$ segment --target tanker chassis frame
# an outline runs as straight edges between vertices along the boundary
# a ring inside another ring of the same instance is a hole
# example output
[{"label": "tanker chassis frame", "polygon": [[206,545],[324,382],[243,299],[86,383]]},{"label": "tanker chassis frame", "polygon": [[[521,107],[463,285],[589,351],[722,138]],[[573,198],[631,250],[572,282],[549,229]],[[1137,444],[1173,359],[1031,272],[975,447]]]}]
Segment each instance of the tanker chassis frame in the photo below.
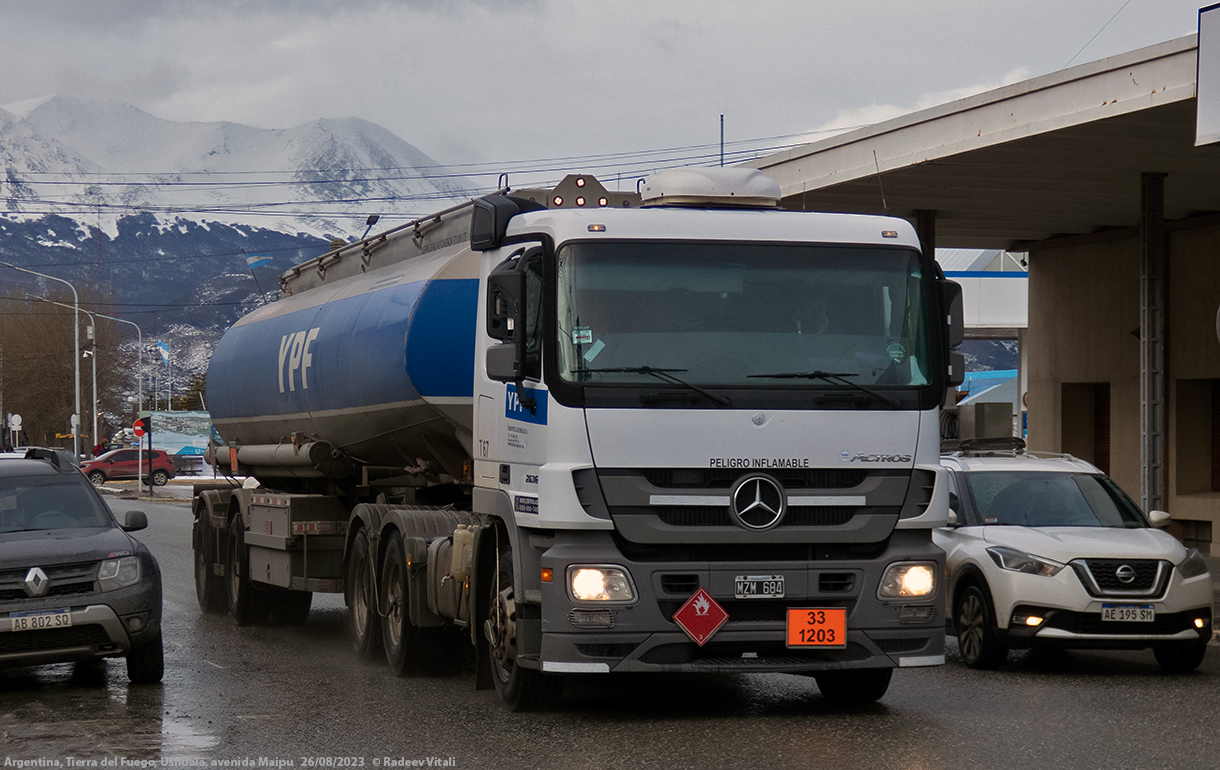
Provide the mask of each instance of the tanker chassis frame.
[{"label": "tanker chassis frame", "polygon": [[[385,443],[340,435],[314,411],[290,404],[273,440],[208,387],[214,422],[230,446],[209,452],[209,460],[225,475],[256,477],[260,485],[197,484],[193,538],[197,597],[204,612],[229,612],[239,625],[306,622],[314,593],[343,593],[352,644],[361,660],[383,656],[396,676],[444,667],[465,644],[475,647],[476,688],[493,689],[513,711],[546,707],[558,700],[566,676],[616,672],[783,672],[813,676],[825,697],[846,704],[882,698],[895,667],[936,665],[944,661],[943,556],[929,536],[948,516],[939,463],[938,412],[946,387],[961,379],[961,289],[943,279],[903,220],[822,214],[812,239],[798,212],[758,211],[757,179],[734,169],[737,198],[727,210],[657,181],[661,211],[637,211],[589,177],[570,177],[554,191],[498,193],[333,251],[284,274],[280,302],[293,312],[318,285],[352,286],[347,295],[368,297],[359,284],[424,265],[434,285],[450,274],[478,285],[462,312],[474,316],[471,387],[453,394],[430,393],[417,374],[412,394],[433,410],[425,419],[395,416],[401,457],[388,458]],[[307,368],[326,351],[326,321],[301,326],[278,335],[279,394],[288,397],[324,387],[325,370]],[[880,296],[875,322],[890,330],[876,357],[863,349],[861,329],[813,339],[837,293],[865,306]],[[718,267],[689,287],[647,297],[646,307],[672,306],[676,327],[628,307],[671,275],[689,273],[705,260]],[[744,310],[746,318],[779,308],[784,320],[738,329],[743,311],[721,312],[743,287],[772,293]],[[790,286],[811,261],[822,266],[809,279],[838,289],[811,297]],[[746,252],[769,271],[738,274]],[[579,195],[607,202],[591,211],[572,208]],[[642,279],[646,266],[667,258],[673,263]],[[426,288],[420,291],[411,324],[424,314]],[[709,339],[687,335],[691,322]],[[447,435],[419,426],[448,425]],[[834,369],[816,365],[837,355]]]}]

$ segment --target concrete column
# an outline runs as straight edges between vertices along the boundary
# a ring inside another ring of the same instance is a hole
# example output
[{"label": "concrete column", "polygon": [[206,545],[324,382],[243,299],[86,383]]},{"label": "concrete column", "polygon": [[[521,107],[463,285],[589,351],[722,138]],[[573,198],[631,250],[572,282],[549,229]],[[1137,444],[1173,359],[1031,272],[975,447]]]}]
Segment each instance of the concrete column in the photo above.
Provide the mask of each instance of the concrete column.
[{"label": "concrete column", "polygon": [[1140,424],[1141,430],[1141,505],[1145,512],[1164,509],[1166,501],[1166,377],[1165,373],[1166,265],[1164,230],[1164,173],[1142,173],[1141,178],[1141,261],[1140,284],[1141,314],[1140,330],[1141,400]]}]

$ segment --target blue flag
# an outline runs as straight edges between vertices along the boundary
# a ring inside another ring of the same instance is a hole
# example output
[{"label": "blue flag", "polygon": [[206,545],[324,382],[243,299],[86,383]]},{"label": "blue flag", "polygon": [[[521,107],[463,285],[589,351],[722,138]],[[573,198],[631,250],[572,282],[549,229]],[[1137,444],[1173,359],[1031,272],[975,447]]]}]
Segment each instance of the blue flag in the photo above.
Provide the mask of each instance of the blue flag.
[{"label": "blue flag", "polygon": [[168,343],[161,341],[157,341],[156,346],[165,364],[168,366],[169,362],[170,348]]},{"label": "blue flag", "polygon": [[262,254],[244,254],[245,258],[247,262],[248,266],[251,270],[258,267],[270,266],[272,263],[272,258],[270,255]]}]

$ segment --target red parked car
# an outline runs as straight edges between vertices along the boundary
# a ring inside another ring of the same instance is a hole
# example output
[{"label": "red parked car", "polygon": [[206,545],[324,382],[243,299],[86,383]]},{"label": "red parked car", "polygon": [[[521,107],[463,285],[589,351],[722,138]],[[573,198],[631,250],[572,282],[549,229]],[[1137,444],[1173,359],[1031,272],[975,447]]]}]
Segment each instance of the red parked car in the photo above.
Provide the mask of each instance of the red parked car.
[{"label": "red parked car", "polygon": [[[139,459],[138,449],[119,449],[108,452],[93,460],[84,462],[81,466],[81,471],[96,485],[100,485],[110,480],[118,480],[142,478],[149,473],[150,459],[148,450],[143,452],[142,468],[143,474],[138,472]],[[164,450],[151,450],[151,480],[154,485],[163,487],[174,475],[174,467],[172,459]]]}]

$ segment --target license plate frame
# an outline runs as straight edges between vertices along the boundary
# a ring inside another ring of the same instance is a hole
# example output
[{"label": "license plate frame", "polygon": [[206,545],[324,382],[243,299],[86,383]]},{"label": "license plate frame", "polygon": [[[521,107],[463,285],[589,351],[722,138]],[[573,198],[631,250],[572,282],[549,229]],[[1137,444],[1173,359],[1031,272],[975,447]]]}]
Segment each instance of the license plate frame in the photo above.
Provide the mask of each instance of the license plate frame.
[{"label": "license plate frame", "polygon": [[10,631],[15,632],[20,632],[49,629],[67,628],[72,626],[72,617],[71,610],[67,608],[60,609],[17,612],[9,613]]},{"label": "license plate frame", "polygon": [[788,648],[840,649],[847,647],[847,625],[846,620],[847,610],[843,608],[812,607],[788,608],[786,614],[786,644]]},{"label": "license plate frame", "polygon": [[734,599],[776,599],[785,598],[786,585],[784,575],[739,575],[734,577]]},{"label": "license plate frame", "polygon": [[1151,604],[1102,604],[1101,617],[1102,622],[1139,623],[1155,623],[1155,606]]}]

